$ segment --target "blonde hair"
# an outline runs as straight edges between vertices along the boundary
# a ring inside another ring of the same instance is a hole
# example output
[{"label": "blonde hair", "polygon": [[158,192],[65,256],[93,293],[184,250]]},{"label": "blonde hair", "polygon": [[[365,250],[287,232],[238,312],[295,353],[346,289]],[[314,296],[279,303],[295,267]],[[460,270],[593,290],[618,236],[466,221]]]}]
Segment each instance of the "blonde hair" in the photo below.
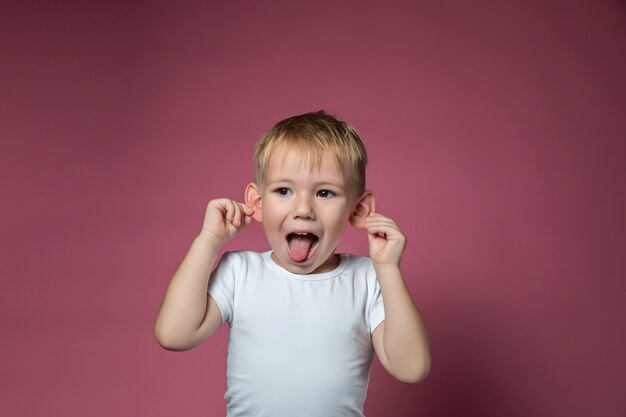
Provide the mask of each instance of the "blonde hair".
[{"label": "blonde hair", "polygon": [[262,186],[264,179],[264,174],[272,154],[280,146],[287,145],[307,156],[310,167],[316,166],[319,168],[325,152],[330,151],[335,157],[338,165],[349,178],[354,181],[355,187],[359,195],[365,191],[365,169],[367,162],[367,155],[365,147],[357,131],[350,125],[334,116],[328,115],[325,111],[321,111],[294,116],[281,121],[276,124],[262,136],[256,147],[255,157],[256,165],[256,183]]}]

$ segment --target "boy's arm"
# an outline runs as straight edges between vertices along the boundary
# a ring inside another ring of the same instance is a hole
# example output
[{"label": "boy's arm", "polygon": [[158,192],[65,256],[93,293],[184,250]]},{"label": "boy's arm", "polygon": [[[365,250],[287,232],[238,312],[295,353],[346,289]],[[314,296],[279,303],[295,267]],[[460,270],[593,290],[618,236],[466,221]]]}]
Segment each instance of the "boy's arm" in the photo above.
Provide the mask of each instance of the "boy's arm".
[{"label": "boy's arm", "polygon": [[376,328],[372,334],[373,345],[379,359],[384,368],[393,376],[400,381],[408,383],[416,383],[422,381],[430,371],[430,351],[427,330],[405,284],[399,265],[402,254],[406,245],[406,239],[397,226],[393,221],[379,214],[372,214],[367,218],[365,227],[368,233],[370,253],[380,286],[383,299],[385,314],[385,320]]},{"label": "boy's arm", "polygon": [[161,346],[169,350],[186,350],[194,347],[213,334],[221,325],[221,313],[216,303],[207,291],[211,270],[221,246],[234,237],[236,233],[251,222],[252,209],[245,205],[226,199],[209,201],[202,230],[193,242],[186,256],[173,277],[166,291],[155,325],[155,338]]}]

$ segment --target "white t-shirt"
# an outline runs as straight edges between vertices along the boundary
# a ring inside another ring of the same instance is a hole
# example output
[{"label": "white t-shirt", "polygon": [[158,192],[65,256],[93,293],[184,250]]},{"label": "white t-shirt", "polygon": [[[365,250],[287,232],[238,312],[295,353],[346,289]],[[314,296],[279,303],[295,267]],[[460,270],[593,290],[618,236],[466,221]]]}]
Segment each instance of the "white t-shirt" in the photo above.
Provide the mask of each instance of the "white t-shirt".
[{"label": "white t-shirt", "polygon": [[371,260],[366,257],[340,254],[340,264],[331,272],[304,275],[291,273],[274,262],[270,251],[262,253],[241,251],[225,253],[211,276],[208,291],[221,309],[222,323],[228,322],[230,327],[227,364],[227,390],[224,397],[227,402],[227,417],[253,416],[282,417],[301,417],[362,416],[374,351],[370,334],[384,319],[384,307],[380,289]]}]

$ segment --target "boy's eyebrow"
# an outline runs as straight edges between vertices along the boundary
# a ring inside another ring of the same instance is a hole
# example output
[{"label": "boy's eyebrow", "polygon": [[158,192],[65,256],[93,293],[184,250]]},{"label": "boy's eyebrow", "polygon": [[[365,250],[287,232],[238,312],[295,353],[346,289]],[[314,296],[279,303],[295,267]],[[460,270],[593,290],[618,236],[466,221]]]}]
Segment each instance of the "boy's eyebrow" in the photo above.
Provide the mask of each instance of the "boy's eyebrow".
[{"label": "boy's eyebrow", "polygon": [[[329,185],[334,186],[340,188],[346,186],[346,185],[343,181],[339,182],[331,180],[323,180],[315,182],[311,185],[318,187],[322,185]],[[297,182],[291,179],[285,178],[285,179],[266,180],[266,184],[285,183],[290,184],[294,184]]]}]

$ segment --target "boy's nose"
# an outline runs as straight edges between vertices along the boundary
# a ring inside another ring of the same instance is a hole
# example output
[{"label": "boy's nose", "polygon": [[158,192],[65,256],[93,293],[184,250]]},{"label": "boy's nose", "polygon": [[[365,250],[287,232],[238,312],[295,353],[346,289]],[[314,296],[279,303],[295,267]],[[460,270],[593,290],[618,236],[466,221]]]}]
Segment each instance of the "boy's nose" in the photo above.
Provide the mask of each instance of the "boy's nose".
[{"label": "boy's nose", "polygon": [[314,212],[311,202],[305,197],[297,198],[294,203],[295,203],[293,210],[293,217],[296,218],[315,219]]}]

